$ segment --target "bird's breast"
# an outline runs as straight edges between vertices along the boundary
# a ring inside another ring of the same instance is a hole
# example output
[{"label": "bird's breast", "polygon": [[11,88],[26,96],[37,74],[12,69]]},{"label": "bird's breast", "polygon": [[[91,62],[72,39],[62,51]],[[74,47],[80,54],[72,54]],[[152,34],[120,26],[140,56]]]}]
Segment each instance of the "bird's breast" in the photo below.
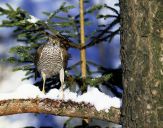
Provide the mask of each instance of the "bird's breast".
[{"label": "bird's breast", "polygon": [[48,78],[49,77],[50,77],[59,73],[59,72],[63,66],[63,60],[61,56],[62,55],[61,53],[62,51],[60,47],[59,46],[55,46],[51,47],[52,46],[47,46],[43,48],[39,58],[39,60],[37,64],[37,68],[39,72],[44,72]]}]

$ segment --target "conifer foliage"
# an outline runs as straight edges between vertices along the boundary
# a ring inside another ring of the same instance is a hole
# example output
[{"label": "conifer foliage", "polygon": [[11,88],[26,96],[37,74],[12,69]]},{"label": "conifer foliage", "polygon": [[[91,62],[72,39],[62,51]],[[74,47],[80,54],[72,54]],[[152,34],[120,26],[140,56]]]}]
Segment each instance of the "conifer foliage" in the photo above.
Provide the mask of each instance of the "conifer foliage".
[{"label": "conifer foliage", "polygon": [[[79,21],[80,19],[79,14],[75,16],[70,15],[69,11],[75,8],[79,8],[72,5],[69,5],[64,2],[58,9],[52,12],[42,12],[48,17],[44,20],[38,19],[20,8],[14,9],[8,4],[6,3],[7,9],[0,7],[0,15],[3,16],[5,15],[7,18],[2,21],[1,27],[14,27],[13,35],[18,41],[23,42],[22,45],[15,46],[10,49],[11,56],[7,58],[3,58],[2,60],[15,65],[14,71],[22,70],[26,72],[26,76],[24,79],[36,78],[35,85],[41,86],[43,81],[36,79],[40,77],[36,70],[34,63],[35,63],[35,52],[38,47],[46,42],[49,35],[56,35],[61,36],[69,40],[68,47],[77,49],[81,51],[81,47],[86,49],[104,41],[111,42],[113,38],[116,34],[119,34],[120,28],[115,29],[117,30],[111,31],[111,30],[115,25],[119,24],[120,18],[119,12],[115,9],[106,4],[102,5],[94,5],[90,7],[85,8],[85,27],[91,26],[91,19],[86,15],[91,15],[96,17],[98,19],[102,18],[106,19],[110,18],[113,21],[107,24],[99,25],[95,30],[90,33],[86,33],[85,37],[86,39],[86,45],[83,47],[80,46],[80,32],[79,30],[80,26]],[[87,65],[87,74],[86,85],[94,86],[98,86],[100,84],[107,84],[111,82],[109,81],[114,81],[115,76],[114,71],[110,70],[106,70],[103,66],[96,64],[86,59]],[[66,85],[69,87],[73,85],[78,84],[81,89],[87,87],[82,87],[81,81],[81,74],[73,75],[66,73]],[[97,72],[102,74],[101,77],[95,78],[93,76],[94,72],[90,70],[89,66],[95,66],[98,70]],[[115,14],[113,15],[108,14],[106,15],[98,14],[97,12],[104,8],[110,10]],[[81,64],[81,60],[73,65],[67,67],[67,71],[69,72]],[[57,81],[56,77],[47,80],[47,87],[51,85],[55,81]],[[85,5],[89,4],[89,1],[85,1]],[[115,79],[121,79],[121,77],[117,76],[119,77]],[[117,3],[115,6],[119,6]],[[70,55],[73,57],[73,54]],[[121,71],[118,73],[121,74]]]}]

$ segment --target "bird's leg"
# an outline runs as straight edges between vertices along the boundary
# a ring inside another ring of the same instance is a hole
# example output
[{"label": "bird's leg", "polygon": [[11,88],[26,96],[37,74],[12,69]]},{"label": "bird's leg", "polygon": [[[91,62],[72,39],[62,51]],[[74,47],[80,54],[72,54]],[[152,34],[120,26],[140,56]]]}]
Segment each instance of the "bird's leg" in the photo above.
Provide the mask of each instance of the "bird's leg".
[{"label": "bird's leg", "polygon": [[62,97],[62,101],[64,98],[64,93],[63,89],[64,87],[64,70],[65,69],[61,68],[60,73],[60,79],[61,85]]},{"label": "bird's leg", "polygon": [[42,91],[45,95],[45,86],[46,78],[46,74],[43,72],[41,72],[41,73],[43,80],[43,86]]}]

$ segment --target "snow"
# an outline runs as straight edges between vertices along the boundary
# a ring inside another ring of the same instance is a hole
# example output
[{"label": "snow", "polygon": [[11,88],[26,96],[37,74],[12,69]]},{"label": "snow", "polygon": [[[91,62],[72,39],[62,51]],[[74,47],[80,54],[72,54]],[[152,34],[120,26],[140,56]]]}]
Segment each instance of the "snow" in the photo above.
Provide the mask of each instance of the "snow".
[{"label": "snow", "polygon": [[79,99],[77,101],[81,102],[83,101],[87,103],[90,103],[95,106],[98,111],[102,110],[106,110],[106,111],[112,106],[118,108],[120,107],[120,99],[119,99],[115,97],[111,97],[99,91],[97,88],[93,87],[88,87],[88,92],[83,94],[84,95],[79,96]]},{"label": "snow", "polygon": [[[73,92],[72,93],[69,89],[65,89],[64,92],[64,99],[65,101],[72,100],[72,101],[80,103],[81,102],[90,103],[90,104],[95,106],[95,107],[98,111],[103,110],[104,110],[107,112],[110,108],[111,106],[116,108],[120,108],[121,104],[121,100],[115,97],[112,97],[101,92],[96,88],[94,87],[88,87],[88,91],[85,93],[81,95],[77,95],[77,93]],[[0,100],[15,99],[27,99],[31,98],[32,99],[38,97],[43,99],[44,98],[48,98],[56,100],[61,100],[62,98],[62,94],[61,90],[55,89],[50,90],[47,94],[42,93],[39,89],[39,88],[31,84],[22,84],[24,85],[20,85],[14,92],[8,93],[0,93]]]},{"label": "snow", "polygon": [[32,84],[33,82],[29,80],[27,80],[21,81],[21,78],[22,80],[25,76],[25,72],[23,71],[19,71],[15,72],[11,71],[14,69],[12,67],[8,67],[4,65],[5,66],[0,65],[0,72],[1,70],[0,77],[0,94],[3,93],[7,93],[12,92],[19,86],[17,85],[28,84]]},{"label": "snow", "polygon": [[31,14],[29,19],[26,20],[31,23],[35,23],[39,21],[40,20],[32,15]]}]

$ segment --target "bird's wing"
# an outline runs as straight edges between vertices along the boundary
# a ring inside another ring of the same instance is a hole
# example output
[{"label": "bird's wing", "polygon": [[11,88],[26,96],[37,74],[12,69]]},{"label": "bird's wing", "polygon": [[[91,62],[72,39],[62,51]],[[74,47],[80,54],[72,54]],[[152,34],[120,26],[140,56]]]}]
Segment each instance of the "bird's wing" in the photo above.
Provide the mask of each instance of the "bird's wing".
[{"label": "bird's wing", "polygon": [[36,65],[38,61],[42,55],[42,52],[44,45],[42,45],[37,49],[36,54],[36,58],[35,56],[36,63]]},{"label": "bird's wing", "polygon": [[37,64],[40,58],[42,50],[44,46],[45,45],[41,45],[37,50],[35,56],[34,62],[35,66],[35,79],[40,76],[40,75],[37,70]]},{"label": "bird's wing", "polygon": [[62,49],[63,55],[62,53],[63,57],[63,65],[64,63],[63,67],[64,65],[64,70],[67,66],[69,56],[67,50],[63,48]]}]

